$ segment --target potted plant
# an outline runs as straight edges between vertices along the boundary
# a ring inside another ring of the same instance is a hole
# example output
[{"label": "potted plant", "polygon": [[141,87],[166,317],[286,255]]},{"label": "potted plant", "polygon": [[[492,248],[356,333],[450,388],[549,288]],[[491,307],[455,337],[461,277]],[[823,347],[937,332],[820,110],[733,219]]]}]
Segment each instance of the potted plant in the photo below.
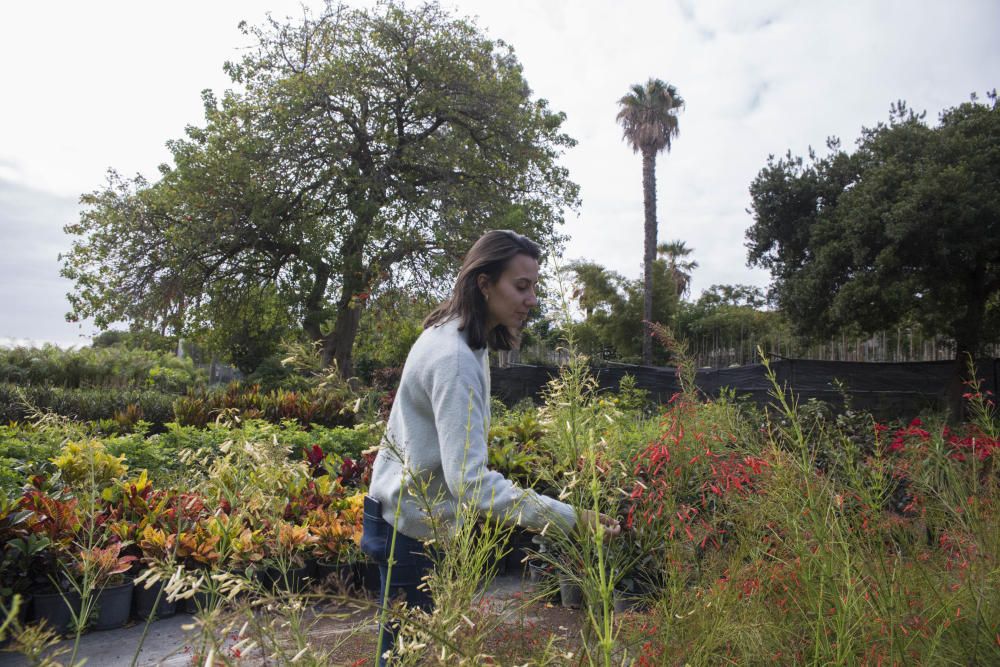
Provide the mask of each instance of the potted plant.
[{"label": "potted plant", "polygon": [[19,594],[15,594],[9,598],[0,599],[0,650],[4,649],[10,643],[13,633],[23,626],[26,616],[26,608],[27,604],[23,597]]},{"label": "potted plant", "polygon": [[18,509],[18,503],[12,498],[0,495],[0,556],[0,604],[4,610],[12,609],[14,596],[19,595],[16,621],[24,623],[31,600],[30,591],[32,580],[32,565],[36,560],[36,556],[45,550],[50,543],[47,537],[27,532],[26,525],[32,512]]},{"label": "potted plant", "polygon": [[79,551],[75,570],[85,583],[89,580],[96,594],[94,605],[97,611],[92,620],[94,629],[103,630],[121,627],[127,622],[131,611],[134,584],[132,579],[126,575],[137,557],[130,555],[121,555],[122,543],[116,543],[102,548],[97,546]]},{"label": "potted plant", "polygon": [[[220,536],[212,533],[206,524],[205,519],[195,524],[191,531],[183,531],[177,534],[176,557],[186,571],[210,571],[216,568],[221,560],[219,549]],[[198,590],[192,595],[184,597],[185,602],[184,606],[187,613],[196,613],[204,609],[214,608],[220,600],[220,596],[209,590]],[[201,581],[211,581],[210,576],[200,577]]]},{"label": "potted plant", "polygon": [[359,547],[361,532],[351,511],[327,508],[314,511],[309,516],[309,531],[317,538],[312,548],[312,553],[316,560],[316,577],[319,582],[329,585],[338,590],[358,585],[362,582],[355,575],[356,564],[364,559]]},{"label": "potted plant", "polygon": [[[163,589],[164,581],[159,577],[146,577],[142,583],[137,582],[133,595],[133,613],[135,617],[144,620],[153,616],[158,619],[172,616],[176,613],[177,601],[169,601]],[[176,535],[147,524],[140,535],[139,544],[141,551],[141,561],[148,568],[174,569],[176,562]]]},{"label": "potted plant", "polygon": [[583,589],[578,580],[578,575],[566,570],[560,570],[558,574],[559,590],[561,603],[563,607],[577,609],[581,607],[583,600]]},{"label": "potted plant", "polygon": [[[26,621],[33,599],[30,586],[32,581],[31,570],[38,554],[43,553],[50,543],[45,536],[29,534],[24,536],[6,540],[0,552],[0,623],[23,625]],[[0,638],[0,649],[10,638],[9,632],[5,638]]]},{"label": "potted plant", "polygon": [[[77,498],[63,499],[58,492],[48,493],[38,488],[30,488],[20,499],[19,508],[30,513],[19,527],[21,543],[14,539],[8,546],[17,545],[22,568],[27,580],[26,590],[33,598],[32,610],[29,619],[43,621],[58,634],[64,634],[70,629],[74,616],[78,617],[80,600],[67,575],[68,565],[72,562],[71,549],[81,527],[80,513]],[[40,477],[36,482],[45,483]]]},{"label": "potted plant", "polygon": [[313,573],[314,561],[308,558],[309,551],[317,541],[316,535],[311,534],[308,525],[294,524],[282,520],[275,523],[265,538],[266,567],[258,571],[259,578],[265,589],[280,589],[290,591],[301,591]]},{"label": "potted plant", "polygon": [[546,599],[553,602],[559,601],[560,595],[558,584],[558,580],[551,543],[544,537],[540,535],[535,535],[530,539],[535,548],[528,551],[527,569],[530,582],[534,585],[535,591],[543,593]]},{"label": "potted plant", "polygon": [[613,592],[613,602],[616,613],[622,613],[640,609],[643,605],[643,590],[639,579],[634,576],[624,576],[615,584]]},{"label": "potted plant", "polygon": [[506,556],[506,560],[505,567],[507,571],[522,572],[528,565],[533,547],[532,541],[534,534],[526,529],[519,527],[515,527],[511,533],[509,544],[510,549]]},{"label": "potted plant", "polygon": [[239,533],[229,539],[227,555],[227,564],[229,569],[234,572],[241,573],[248,577],[253,575],[260,568],[265,556],[264,551],[264,536],[261,530],[252,530],[245,526]]}]

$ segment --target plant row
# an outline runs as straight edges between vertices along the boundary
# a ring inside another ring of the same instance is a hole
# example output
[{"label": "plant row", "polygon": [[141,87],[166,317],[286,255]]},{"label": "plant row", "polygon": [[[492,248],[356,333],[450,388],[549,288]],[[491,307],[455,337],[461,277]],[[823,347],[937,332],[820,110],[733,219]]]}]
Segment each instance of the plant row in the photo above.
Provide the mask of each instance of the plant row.
[{"label": "plant row", "polygon": [[33,419],[40,413],[50,412],[82,422],[94,422],[99,432],[112,434],[133,432],[140,422],[145,422],[147,430],[162,431],[169,422],[202,427],[223,417],[239,414],[243,419],[262,419],[277,423],[289,419],[306,426],[313,424],[330,427],[353,425],[357,401],[349,394],[319,387],[312,387],[299,391],[278,389],[263,393],[257,384],[245,386],[235,382],[223,388],[209,389],[193,389],[181,396],[148,389],[72,389],[48,386],[22,386],[0,383],[0,423],[23,422]]},{"label": "plant row", "polygon": [[[101,440],[67,441],[43,469],[30,475],[21,494],[3,498],[0,507],[0,597],[9,600],[16,594],[23,600],[39,600],[32,614],[36,621],[46,619],[60,633],[68,630],[71,621],[81,630],[94,619],[88,618],[86,600],[108,588],[146,581],[161,585],[165,603],[219,590],[198,588],[205,581],[219,582],[218,573],[232,575],[232,586],[268,588],[287,576],[301,577],[318,562],[333,566],[361,561],[359,549],[362,491],[374,453],[362,454],[356,459],[323,452],[317,443],[293,456],[287,447],[277,445],[266,424],[253,441],[244,437],[223,441],[213,452],[186,448],[179,453],[184,465],[202,470],[201,484],[156,487],[146,470],[130,477],[124,455],[113,455]],[[46,617],[54,599],[57,615]]]}]

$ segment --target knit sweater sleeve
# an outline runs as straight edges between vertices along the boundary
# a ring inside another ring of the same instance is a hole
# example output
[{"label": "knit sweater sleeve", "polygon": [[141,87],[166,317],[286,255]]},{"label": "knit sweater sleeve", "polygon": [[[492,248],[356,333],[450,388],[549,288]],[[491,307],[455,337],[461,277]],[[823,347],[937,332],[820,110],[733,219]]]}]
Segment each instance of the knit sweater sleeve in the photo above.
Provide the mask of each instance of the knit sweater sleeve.
[{"label": "knit sweater sleeve", "polygon": [[567,532],[575,525],[576,511],[569,505],[515,485],[501,474],[487,468],[487,407],[489,398],[485,367],[472,351],[459,350],[457,354],[433,367],[429,375],[430,385],[429,391],[440,448],[444,481],[452,495],[461,503],[471,503],[482,513],[492,511],[494,517],[540,532],[550,524]]}]

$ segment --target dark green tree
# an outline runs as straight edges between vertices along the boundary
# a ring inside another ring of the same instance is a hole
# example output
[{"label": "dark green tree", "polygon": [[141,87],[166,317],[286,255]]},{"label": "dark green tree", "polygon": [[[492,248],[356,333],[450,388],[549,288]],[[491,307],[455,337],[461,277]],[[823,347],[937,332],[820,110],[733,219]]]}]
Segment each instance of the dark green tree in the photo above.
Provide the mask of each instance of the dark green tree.
[{"label": "dark green tree", "polygon": [[[653,321],[654,261],[656,257],[657,237],[656,190],[655,166],[656,155],[663,150],[669,152],[673,140],[679,133],[678,114],[685,103],[675,87],[658,79],[650,78],[645,85],[637,84],[632,86],[630,92],[618,101],[620,108],[616,118],[623,128],[623,139],[637,152],[642,154],[644,210],[644,251],[643,255],[644,275],[644,298],[642,316],[645,321]],[[645,364],[652,363],[652,334],[647,332],[643,335],[642,348],[642,359]]]},{"label": "dark green tree", "polygon": [[412,345],[421,332],[423,320],[439,301],[435,296],[419,292],[401,286],[384,290],[370,300],[364,311],[355,343],[356,374],[366,382],[370,382],[374,371],[380,368],[402,366]]},{"label": "dark green tree", "polygon": [[956,379],[951,392],[955,410],[967,355],[979,353],[983,344],[999,339],[997,300],[1000,295],[1000,106],[994,91],[986,104],[973,100],[942,112],[938,124],[932,127],[903,103],[893,104],[889,123],[863,129],[853,155],[841,150],[837,140],[829,141],[830,154],[821,158],[810,152],[809,161],[790,156],[770,160],[751,185],[753,224],[747,233],[750,264],[770,268],[778,304],[801,334],[824,337],[848,326],[870,334],[911,318],[928,332],[948,336],[956,343]]},{"label": "dark green tree", "polygon": [[[642,362],[642,341],[646,333],[643,314],[645,298],[644,282],[639,280],[632,281],[594,262],[578,261],[567,267],[573,275],[573,295],[584,313],[584,319],[574,327],[578,343],[583,350],[594,356],[601,356],[632,363]],[[665,259],[656,259],[652,266],[654,274],[653,309],[652,319],[646,320],[672,326],[678,310],[679,302],[675,284]],[[658,345],[653,352],[652,363],[665,363],[668,359],[667,351]]]},{"label": "dark green tree", "polygon": [[239,326],[243,315],[254,294],[268,293],[344,375],[352,374],[352,348],[368,298],[401,283],[446,284],[466,249],[489,228],[513,228],[552,248],[562,241],[556,231],[565,209],[577,205],[577,188],[556,160],[574,141],[560,130],[565,116],[533,96],[511,47],[487,38],[472,24],[430,3],[411,9],[390,1],[367,11],[329,5],[318,17],[307,12],[301,22],[244,29],[257,39],[257,48],[226,68],[236,86],[219,98],[205,92],[205,126],[187,128],[186,137],[169,143],[174,165],[162,167],[157,183],[110,174],[108,187],[84,196],[81,220],[65,229],[77,238],[64,260],[63,275],[74,281],[69,318],[93,317],[99,325],[120,321],[167,324],[177,332]]},{"label": "dark green tree", "polygon": [[763,309],[767,302],[762,289],[747,285],[712,285],[694,302],[681,302],[676,322],[676,330],[681,337],[689,341],[694,349],[704,350],[719,349],[733,350],[740,359],[756,361],[756,347],[760,346],[768,353],[776,340],[789,340],[790,330],[787,321],[779,311]]},{"label": "dark green tree", "polygon": [[687,258],[692,254],[694,249],[688,247],[683,240],[674,240],[669,242],[658,244],[656,250],[658,256],[664,258],[667,262],[668,270],[675,282],[677,294],[682,298],[687,296],[690,291],[691,274],[699,265],[697,261]]}]

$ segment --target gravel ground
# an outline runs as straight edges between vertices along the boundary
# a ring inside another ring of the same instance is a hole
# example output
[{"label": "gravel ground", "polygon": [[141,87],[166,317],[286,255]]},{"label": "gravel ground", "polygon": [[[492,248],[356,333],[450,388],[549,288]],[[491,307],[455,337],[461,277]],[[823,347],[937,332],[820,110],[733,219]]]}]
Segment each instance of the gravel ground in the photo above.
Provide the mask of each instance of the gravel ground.
[{"label": "gravel ground", "polygon": [[[579,640],[581,616],[579,611],[544,603],[522,604],[521,597],[531,591],[531,585],[519,574],[509,574],[497,578],[479,601],[481,611],[504,615],[504,624],[487,642],[486,651],[497,656],[498,663],[507,663],[505,659],[527,654],[555,635],[567,650],[574,651]],[[310,642],[333,651],[335,665],[371,665],[378,628],[372,609],[329,605],[317,609],[318,615],[310,633]],[[137,664],[141,665],[173,667],[195,664],[195,640],[197,633],[192,615],[180,614],[151,624]],[[142,623],[125,628],[85,634],[81,639],[77,660],[85,658],[88,667],[129,667],[144,630]],[[31,664],[23,655],[0,651],[0,666],[23,667]],[[264,662],[251,653],[236,660],[241,665],[258,665]],[[226,640],[224,647],[230,657],[236,657],[231,649],[237,640],[233,632]],[[63,641],[54,649],[57,653],[71,649],[71,641]],[[60,662],[68,662],[70,656],[67,652],[60,655],[51,654]]]}]

